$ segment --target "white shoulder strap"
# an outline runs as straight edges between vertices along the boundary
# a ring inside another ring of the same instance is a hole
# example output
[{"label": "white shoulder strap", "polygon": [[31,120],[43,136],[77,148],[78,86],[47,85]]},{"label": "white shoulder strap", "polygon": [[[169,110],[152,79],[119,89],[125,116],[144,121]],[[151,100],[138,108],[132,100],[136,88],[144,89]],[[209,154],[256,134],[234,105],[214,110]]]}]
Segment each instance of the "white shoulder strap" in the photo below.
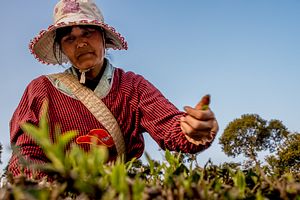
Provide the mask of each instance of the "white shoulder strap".
[{"label": "white shoulder strap", "polygon": [[118,156],[125,156],[125,144],[124,140],[123,135],[117,122],[114,116],[102,101],[99,97],[97,97],[93,91],[79,83],[77,79],[73,74],[63,73],[54,74],[48,75],[52,78],[56,78],[62,83],[63,83],[65,87],[69,88],[72,92],[85,106],[94,116],[108,131],[111,135],[115,143]]}]

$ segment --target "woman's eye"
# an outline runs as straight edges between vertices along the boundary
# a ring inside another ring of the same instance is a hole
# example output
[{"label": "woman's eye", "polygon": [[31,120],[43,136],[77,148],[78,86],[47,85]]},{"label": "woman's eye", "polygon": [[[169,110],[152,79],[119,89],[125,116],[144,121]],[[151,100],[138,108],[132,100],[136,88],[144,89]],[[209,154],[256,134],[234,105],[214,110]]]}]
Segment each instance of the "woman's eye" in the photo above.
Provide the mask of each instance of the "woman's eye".
[{"label": "woman's eye", "polygon": [[63,42],[71,43],[75,40],[74,37],[70,37],[72,36],[64,38],[63,37]]},{"label": "woman's eye", "polygon": [[84,31],[83,34],[83,36],[88,37],[90,37],[92,34],[92,32],[87,30],[88,31]]}]

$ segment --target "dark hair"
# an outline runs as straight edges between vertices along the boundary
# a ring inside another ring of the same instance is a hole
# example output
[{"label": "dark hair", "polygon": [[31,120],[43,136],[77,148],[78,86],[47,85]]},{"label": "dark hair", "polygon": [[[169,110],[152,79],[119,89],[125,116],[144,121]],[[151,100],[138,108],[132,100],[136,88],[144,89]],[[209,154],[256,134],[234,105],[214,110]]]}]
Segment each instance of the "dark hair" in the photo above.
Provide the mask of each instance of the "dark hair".
[{"label": "dark hair", "polygon": [[[74,26],[66,26],[68,27],[64,27],[56,29],[54,37],[53,49],[53,53],[57,62],[61,65],[62,63],[62,55],[61,40],[62,38],[71,33]],[[77,26],[84,29],[87,28],[91,28],[100,31],[100,32],[105,34],[105,33],[101,27],[92,25],[79,25]]]}]

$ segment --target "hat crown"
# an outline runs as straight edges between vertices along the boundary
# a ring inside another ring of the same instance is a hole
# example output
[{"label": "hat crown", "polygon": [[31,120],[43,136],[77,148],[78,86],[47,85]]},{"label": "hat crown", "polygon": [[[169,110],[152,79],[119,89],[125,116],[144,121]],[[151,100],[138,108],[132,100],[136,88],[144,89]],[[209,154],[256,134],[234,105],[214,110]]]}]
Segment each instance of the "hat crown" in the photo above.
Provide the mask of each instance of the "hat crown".
[{"label": "hat crown", "polygon": [[72,22],[76,22],[84,20],[88,20],[91,21],[95,20],[100,22],[104,22],[104,20],[103,16],[101,12],[94,2],[91,0],[60,0],[56,5],[54,9],[53,16],[54,24],[65,23],[67,24]]}]

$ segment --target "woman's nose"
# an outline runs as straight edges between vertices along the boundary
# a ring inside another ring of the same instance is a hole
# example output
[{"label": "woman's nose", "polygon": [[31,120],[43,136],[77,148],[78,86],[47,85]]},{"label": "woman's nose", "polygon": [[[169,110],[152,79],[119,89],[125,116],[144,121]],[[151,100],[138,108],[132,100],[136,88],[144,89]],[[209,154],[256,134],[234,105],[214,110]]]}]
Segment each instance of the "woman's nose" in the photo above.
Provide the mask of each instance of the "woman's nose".
[{"label": "woman's nose", "polygon": [[78,41],[77,46],[77,48],[81,48],[87,46],[87,43],[84,41]]}]

